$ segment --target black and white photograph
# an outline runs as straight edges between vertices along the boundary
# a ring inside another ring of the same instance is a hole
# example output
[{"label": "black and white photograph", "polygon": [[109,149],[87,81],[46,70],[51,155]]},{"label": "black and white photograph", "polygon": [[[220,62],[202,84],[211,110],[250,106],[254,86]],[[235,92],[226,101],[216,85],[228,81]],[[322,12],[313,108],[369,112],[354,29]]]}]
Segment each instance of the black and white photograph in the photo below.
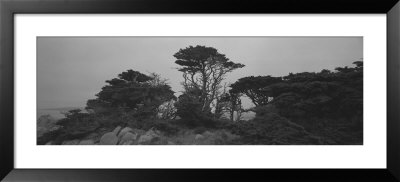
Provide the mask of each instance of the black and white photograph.
[{"label": "black and white photograph", "polygon": [[40,37],[36,38],[37,74],[37,145],[363,145],[363,37],[342,36],[310,37],[271,36],[193,37],[149,37],[145,36],[131,37],[94,37]]}]

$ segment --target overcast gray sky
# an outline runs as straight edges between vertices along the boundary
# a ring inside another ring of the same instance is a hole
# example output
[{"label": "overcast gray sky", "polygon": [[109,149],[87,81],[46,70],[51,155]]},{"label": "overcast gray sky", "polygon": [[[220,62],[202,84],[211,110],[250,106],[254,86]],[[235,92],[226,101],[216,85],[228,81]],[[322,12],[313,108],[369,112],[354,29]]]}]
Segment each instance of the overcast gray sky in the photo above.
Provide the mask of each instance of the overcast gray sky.
[{"label": "overcast gray sky", "polygon": [[190,46],[203,45],[216,48],[221,53],[226,55],[229,59],[246,65],[245,67],[234,71],[227,76],[226,82],[232,83],[241,77],[262,75],[283,76],[291,72],[295,73],[304,71],[311,72],[327,69],[333,70],[335,67],[352,66],[352,62],[360,60],[363,56],[363,42],[362,37],[38,37],[37,42],[37,96],[38,108],[84,107],[88,99],[95,98],[95,94],[99,92],[105,84],[105,80],[117,77],[118,74],[129,69],[136,70],[146,74],[153,72],[159,73],[163,78],[167,78],[173,90],[179,95],[182,90],[180,83],[183,79],[180,72],[176,70],[177,66],[174,62],[173,54],[183,48]]}]

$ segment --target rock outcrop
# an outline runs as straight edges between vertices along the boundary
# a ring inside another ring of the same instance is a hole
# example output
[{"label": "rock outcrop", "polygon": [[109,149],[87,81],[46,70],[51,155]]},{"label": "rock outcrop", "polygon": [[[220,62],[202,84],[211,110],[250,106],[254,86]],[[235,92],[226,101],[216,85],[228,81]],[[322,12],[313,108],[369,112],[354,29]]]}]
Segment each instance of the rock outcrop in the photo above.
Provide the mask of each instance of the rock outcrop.
[{"label": "rock outcrop", "polygon": [[109,132],[105,134],[101,137],[100,141],[100,145],[116,145],[118,143],[118,139],[117,135],[113,132]]},{"label": "rock outcrop", "polygon": [[150,143],[154,142],[158,140],[160,136],[159,132],[155,130],[152,128],[143,135],[142,134],[138,140],[138,144],[152,144]]},{"label": "rock outcrop", "polygon": [[64,145],[78,145],[80,141],[76,139],[77,140],[71,140],[65,141],[61,144]]},{"label": "rock outcrop", "polygon": [[118,137],[120,138],[126,134],[126,133],[131,132],[133,133],[133,129],[129,127],[126,127],[124,128],[119,132]]},{"label": "rock outcrop", "polygon": [[113,131],[114,134],[117,135],[118,135],[122,127],[121,126],[117,126]]},{"label": "rock outcrop", "polygon": [[93,140],[83,140],[79,142],[79,145],[94,145],[95,144]]},{"label": "rock outcrop", "polygon": [[[156,130],[152,129],[148,130],[147,132],[142,130],[134,129],[127,127],[123,128],[122,130],[120,126],[118,126],[111,132],[106,133],[101,137],[99,145],[125,145],[146,144],[152,144],[152,142],[157,141],[160,137],[160,132]],[[85,144],[92,145],[91,141],[86,141],[82,143]]]},{"label": "rock outcrop", "polygon": [[130,132],[126,132],[120,139],[119,144],[122,145],[130,145],[135,144],[136,138],[137,140],[138,135]]},{"label": "rock outcrop", "polygon": [[200,134],[196,134],[195,139],[195,140],[199,140],[204,139],[204,136]]}]

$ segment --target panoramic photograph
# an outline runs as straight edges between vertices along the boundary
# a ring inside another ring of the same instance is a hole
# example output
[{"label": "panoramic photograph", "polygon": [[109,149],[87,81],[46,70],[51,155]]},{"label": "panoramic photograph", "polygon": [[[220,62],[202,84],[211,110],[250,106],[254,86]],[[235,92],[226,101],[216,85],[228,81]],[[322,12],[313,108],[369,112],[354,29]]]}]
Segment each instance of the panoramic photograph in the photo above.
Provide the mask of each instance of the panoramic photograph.
[{"label": "panoramic photograph", "polygon": [[363,37],[178,37],[141,37],[37,37],[37,145],[363,145]]}]

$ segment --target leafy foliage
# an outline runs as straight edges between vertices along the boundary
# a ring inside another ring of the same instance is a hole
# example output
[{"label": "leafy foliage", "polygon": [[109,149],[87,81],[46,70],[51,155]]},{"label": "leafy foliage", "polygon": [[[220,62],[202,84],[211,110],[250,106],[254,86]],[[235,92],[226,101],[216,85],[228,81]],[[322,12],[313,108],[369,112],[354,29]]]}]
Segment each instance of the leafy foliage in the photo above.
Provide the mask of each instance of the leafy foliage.
[{"label": "leafy foliage", "polygon": [[158,115],[158,118],[163,119],[174,119],[176,118],[176,114],[177,110],[175,106],[175,100],[170,100],[172,101],[168,101],[159,106],[157,110]]}]

